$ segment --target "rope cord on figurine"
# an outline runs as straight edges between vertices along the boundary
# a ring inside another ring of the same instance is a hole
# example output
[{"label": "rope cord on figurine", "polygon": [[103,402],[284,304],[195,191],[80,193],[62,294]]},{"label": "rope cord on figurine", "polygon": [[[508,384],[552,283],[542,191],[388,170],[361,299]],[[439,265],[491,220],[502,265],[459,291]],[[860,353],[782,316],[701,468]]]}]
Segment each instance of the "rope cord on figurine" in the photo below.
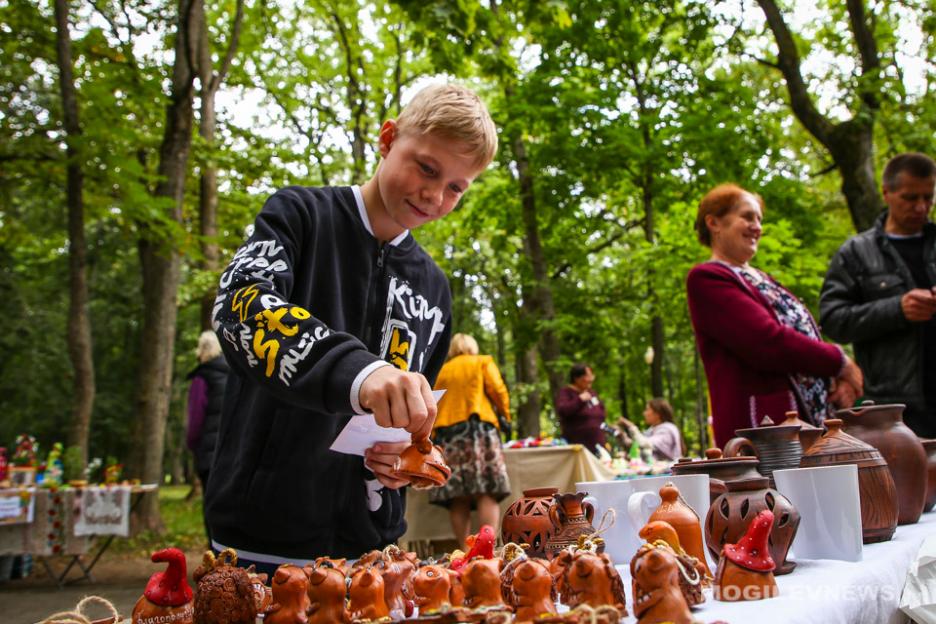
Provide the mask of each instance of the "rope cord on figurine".
[{"label": "rope cord on figurine", "polygon": [[616,522],[616,511],[613,507],[609,507],[602,516],[598,526],[592,534],[579,536],[579,544],[576,550],[597,553],[600,546],[604,544],[604,540],[600,536],[614,526]]},{"label": "rope cord on figurine", "polygon": [[91,595],[84,598],[78,603],[73,611],[64,611],[53,614],[41,621],[41,624],[91,624],[92,620],[85,614],[85,610],[88,605],[92,603],[96,603],[107,609],[110,613],[115,624],[122,621],[115,606],[108,600],[99,596]]},{"label": "rope cord on figurine", "polygon": [[[662,539],[659,539],[649,544],[655,548],[665,549],[674,555],[674,558],[681,573],[688,583],[695,585],[701,583],[701,573],[693,567],[691,571],[694,575],[690,575],[684,565],[680,560],[678,556],[679,555],[669,543]],[[683,551],[683,553],[688,554]]]}]

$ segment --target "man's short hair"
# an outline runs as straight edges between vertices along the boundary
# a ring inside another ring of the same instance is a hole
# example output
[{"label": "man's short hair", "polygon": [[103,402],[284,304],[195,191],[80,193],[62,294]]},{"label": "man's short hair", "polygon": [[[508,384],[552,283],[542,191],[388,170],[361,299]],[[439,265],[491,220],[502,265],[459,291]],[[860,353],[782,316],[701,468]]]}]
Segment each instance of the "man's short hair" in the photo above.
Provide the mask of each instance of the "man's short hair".
[{"label": "man's short hair", "polygon": [[583,363],[576,363],[571,367],[569,375],[569,379],[570,383],[574,383],[577,379],[584,376],[587,372],[590,367]]},{"label": "man's short hair", "polygon": [[496,128],[485,105],[473,91],[463,86],[452,84],[439,84],[425,87],[416,94],[400,113],[396,120],[398,129],[401,133],[409,131],[419,134],[436,133],[467,144],[477,166],[486,167],[493,159],[497,149],[498,142]]},{"label": "man's short hair", "polygon": [[899,184],[899,174],[904,173],[915,178],[925,179],[936,176],[936,163],[927,155],[916,152],[909,152],[900,154],[890,159],[883,171],[882,182],[883,187],[889,191],[895,190]]}]

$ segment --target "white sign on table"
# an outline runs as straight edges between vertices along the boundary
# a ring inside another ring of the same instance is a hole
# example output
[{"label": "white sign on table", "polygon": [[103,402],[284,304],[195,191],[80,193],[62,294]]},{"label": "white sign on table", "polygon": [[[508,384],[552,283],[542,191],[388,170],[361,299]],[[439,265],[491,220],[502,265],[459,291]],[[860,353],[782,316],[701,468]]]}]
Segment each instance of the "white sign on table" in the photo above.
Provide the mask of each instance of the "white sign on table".
[{"label": "white sign on table", "polygon": [[107,486],[103,487],[84,487],[77,498],[76,520],[74,530],[75,536],[96,535],[115,535],[125,537],[129,535],[129,525],[131,486]]}]

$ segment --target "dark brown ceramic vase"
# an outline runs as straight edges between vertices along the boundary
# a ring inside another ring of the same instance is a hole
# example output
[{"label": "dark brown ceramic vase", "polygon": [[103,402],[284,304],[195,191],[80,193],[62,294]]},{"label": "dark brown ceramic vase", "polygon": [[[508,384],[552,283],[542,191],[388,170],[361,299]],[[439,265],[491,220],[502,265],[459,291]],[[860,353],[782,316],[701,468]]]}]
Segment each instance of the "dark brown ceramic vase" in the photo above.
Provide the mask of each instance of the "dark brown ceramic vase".
[{"label": "dark brown ceramic vase", "polygon": [[800,425],[800,429],[798,435],[802,449],[804,453],[822,436],[824,430],[800,419],[797,411],[789,411],[785,413],[786,419],[780,424],[784,426]]},{"label": "dark brown ceramic vase", "polygon": [[716,559],[720,556],[723,545],[737,543],[745,534],[749,525],[758,513],[766,509],[772,511],[774,518],[770,533],[770,553],[777,566],[774,573],[780,575],[792,572],[796,563],[785,558],[795,536],[800,520],[799,513],[788,499],[779,492],[769,486],[769,479],[760,476],[726,482],[727,491],[712,504],[706,517],[705,532],[707,546]]},{"label": "dark brown ceramic vase", "polygon": [[758,470],[760,474],[768,478],[773,487],[773,470],[799,467],[803,451],[799,437],[800,425],[774,425],[770,418],[766,416],[759,427],[735,430],[737,436],[726,443],[724,450],[724,457],[734,457],[753,454],[759,459]]},{"label": "dark brown ceramic vase", "polygon": [[811,447],[801,460],[801,467],[809,467],[852,464],[858,465],[858,477],[863,539],[864,544],[891,540],[897,524],[897,494],[893,479],[887,465],[880,453],[872,446],[842,431],[843,423],[841,419],[827,419],[824,424],[828,427],[827,433]]},{"label": "dark brown ceramic vase", "polygon": [[905,406],[901,404],[876,405],[866,401],[861,407],[836,411],[836,417],[841,419],[848,434],[876,448],[887,463],[897,491],[898,507],[898,525],[915,524],[923,511],[927,490],[926,470],[927,460],[926,452],[918,437],[902,422],[902,414]]},{"label": "dark brown ceramic vase", "polygon": [[927,454],[927,494],[924,508],[924,512],[930,512],[936,505],[936,440],[930,439],[921,441]]},{"label": "dark brown ceramic vase", "polygon": [[530,548],[526,553],[531,557],[544,557],[546,544],[555,529],[549,514],[549,510],[554,500],[553,496],[558,492],[558,488],[539,488],[523,490],[523,496],[512,503],[505,512],[502,521],[502,542],[507,543],[528,544]]},{"label": "dark brown ceramic vase", "polygon": [[725,483],[734,480],[760,476],[757,468],[759,460],[754,456],[723,457],[721,449],[715,448],[706,449],[706,460],[693,460],[689,458],[682,458],[670,468],[674,475],[699,474],[707,474],[709,478],[710,503],[727,490]]},{"label": "dark brown ceramic vase", "polygon": [[[590,503],[582,501],[588,494],[584,492],[572,493],[554,494],[553,503],[548,511],[554,527],[554,531],[546,543],[545,554],[547,559],[551,559],[560,551],[578,543],[579,535],[591,536],[595,531],[591,523],[594,516],[594,508]],[[599,545],[599,552],[603,550]]]}]

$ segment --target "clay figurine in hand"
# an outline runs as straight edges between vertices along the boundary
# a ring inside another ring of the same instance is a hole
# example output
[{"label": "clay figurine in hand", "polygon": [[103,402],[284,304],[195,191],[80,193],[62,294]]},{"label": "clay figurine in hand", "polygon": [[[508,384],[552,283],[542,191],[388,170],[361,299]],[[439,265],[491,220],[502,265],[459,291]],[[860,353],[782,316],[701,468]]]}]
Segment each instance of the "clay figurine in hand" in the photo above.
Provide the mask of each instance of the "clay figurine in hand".
[{"label": "clay figurine in hand", "polygon": [[403,480],[408,480],[414,489],[428,489],[444,485],[451,476],[452,470],[446,463],[442,449],[427,438],[418,440],[414,439],[411,445],[405,449],[397,459],[393,468],[393,476]]},{"label": "clay figurine in hand", "polygon": [[291,564],[284,564],[279,566],[273,576],[272,585],[273,604],[267,611],[264,617],[264,624],[307,624],[311,603],[308,595],[309,577],[304,569]]},{"label": "clay figurine in hand", "polygon": [[692,624],[693,621],[689,607],[679,586],[679,569],[675,556],[666,549],[653,547],[646,544],[640,548],[630,564],[632,579],[634,614],[637,618],[638,624],[660,624],[666,622],[677,624]]},{"label": "clay figurine in hand", "polygon": [[649,518],[648,521],[665,521],[675,530],[682,548],[691,556],[696,558],[703,569],[703,577],[711,578],[712,574],[707,565],[704,552],[704,545],[700,520],[697,514],[683,499],[678,489],[672,482],[668,482],[659,491],[662,502]]},{"label": "clay figurine in hand", "polygon": [[535,620],[545,615],[553,615],[557,614],[555,603],[556,595],[551,576],[547,562],[541,559],[525,559],[519,563],[513,571],[512,581],[508,590],[509,601],[515,610],[516,622],[527,622]]},{"label": "clay figurine in hand", "polygon": [[579,550],[574,553],[564,571],[562,586],[566,591],[565,603],[572,608],[584,604],[594,608],[609,605],[614,606],[620,612],[626,615],[624,586],[620,576],[607,553],[599,554],[583,550]]},{"label": "clay figurine in hand", "polygon": [[472,609],[483,609],[503,607],[504,603],[501,590],[500,574],[504,565],[503,560],[498,558],[492,559],[476,559],[468,563],[463,569],[461,575],[461,583],[465,593],[464,605]]},{"label": "clay figurine in hand", "polygon": [[462,556],[454,557],[451,561],[449,567],[456,572],[460,571],[468,562],[477,557],[488,559],[494,558],[494,546],[496,539],[493,528],[489,525],[483,525],[478,534],[469,536],[467,540],[470,549],[468,553]]},{"label": "clay figurine in hand", "polygon": [[347,589],[346,578],[344,572],[330,561],[322,561],[314,566],[306,566],[306,570],[309,576],[308,596],[310,601],[308,624],[335,624],[343,621],[345,612],[345,601]]},{"label": "clay figurine in hand", "polygon": [[254,624],[257,615],[256,600],[251,580],[246,570],[236,567],[237,555],[233,549],[224,549],[216,559],[211,551],[205,553],[202,565],[197,568],[193,575],[197,588],[194,620],[195,624]]},{"label": "clay figurine in hand", "polygon": [[170,621],[174,624],[192,624],[194,620],[193,593],[186,580],[186,560],[183,552],[176,548],[169,548],[156,552],[150,557],[154,563],[167,562],[168,566],[166,570],[154,573],[150,578],[143,594],[134,607],[131,618],[132,624],[146,624],[150,622]]},{"label": "clay figurine in hand", "polygon": [[412,593],[411,580],[416,568],[414,561],[396,545],[390,545],[385,549],[380,566],[384,582],[385,600],[392,618],[397,619],[403,619],[412,615],[414,610],[414,603],[411,597]]},{"label": "clay figurine in hand", "polygon": [[384,583],[383,578],[379,570],[370,564],[352,571],[351,581],[348,593],[349,598],[348,615],[351,620],[376,620],[389,617],[389,610],[386,603],[384,593]]},{"label": "clay figurine in hand", "polygon": [[714,595],[717,600],[726,601],[759,600],[778,596],[778,589],[773,573],[776,566],[769,552],[768,540],[774,519],[773,513],[769,510],[762,510],[751,522],[744,537],[736,544],[724,544],[716,572]]},{"label": "clay figurine in hand", "polygon": [[413,585],[415,596],[415,602],[419,609],[419,614],[428,614],[440,611],[448,611],[454,606],[452,600],[452,574],[441,566],[433,564],[420,567],[413,578]]},{"label": "clay figurine in hand", "polygon": [[665,521],[655,521],[647,524],[639,531],[639,536],[652,546],[670,550],[676,557],[680,570],[680,586],[689,605],[694,606],[704,602],[703,587],[709,585],[711,580],[704,576],[706,568],[701,565],[696,558],[691,556],[682,549],[676,531]]}]

